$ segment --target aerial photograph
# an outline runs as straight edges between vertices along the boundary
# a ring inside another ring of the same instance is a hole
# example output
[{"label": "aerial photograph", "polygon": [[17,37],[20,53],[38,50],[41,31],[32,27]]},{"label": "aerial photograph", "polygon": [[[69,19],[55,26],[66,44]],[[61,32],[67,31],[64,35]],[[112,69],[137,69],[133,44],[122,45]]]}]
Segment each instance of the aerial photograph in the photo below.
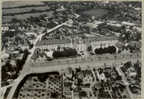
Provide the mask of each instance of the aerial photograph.
[{"label": "aerial photograph", "polygon": [[2,1],[2,18],[1,49],[1,85],[0,98],[3,99],[132,99],[141,98],[141,71],[142,63],[141,59],[142,27],[142,1],[114,1],[102,0],[100,1]]}]

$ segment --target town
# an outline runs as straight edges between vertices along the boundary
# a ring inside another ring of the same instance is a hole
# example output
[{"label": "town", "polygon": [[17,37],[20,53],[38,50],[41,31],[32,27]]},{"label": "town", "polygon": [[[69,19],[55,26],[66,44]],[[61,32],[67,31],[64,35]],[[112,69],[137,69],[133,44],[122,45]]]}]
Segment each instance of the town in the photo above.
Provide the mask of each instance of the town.
[{"label": "town", "polygon": [[3,92],[2,97],[7,99],[32,99],[30,98],[38,99],[42,98],[47,99],[121,99],[126,98],[131,99],[139,98],[141,95],[141,46],[142,40],[141,36],[142,32],[141,15],[142,10],[140,1],[125,2],[107,1],[73,1],[69,2],[65,1],[60,2],[58,1],[39,1],[35,2],[9,1],[7,2],[3,2],[2,15],[2,56],[1,60],[2,66],[2,80],[1,84]]}]

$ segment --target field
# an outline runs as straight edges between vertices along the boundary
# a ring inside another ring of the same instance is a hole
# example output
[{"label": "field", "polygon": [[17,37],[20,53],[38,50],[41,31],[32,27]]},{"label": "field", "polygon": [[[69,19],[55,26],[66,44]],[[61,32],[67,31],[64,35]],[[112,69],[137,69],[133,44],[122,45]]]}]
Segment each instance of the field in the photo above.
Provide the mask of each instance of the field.
[{"label": "field", "polygon": [[47,6],[40,6],[38,7],[31,7],[19,8],[7,9],[3,9],[3,15],[11,13],[15,13],[28,12],[32,10],[32,9],[35,10],[45,10],[50,8]]},{"label": "field", "polygon": [[24,14],[12,16],[4,16],[2,17],[3,21],[3,23],[10,22],[13,18],[22,19],[22,20],[30,17],[30,16],[37,17],[43,14],[45,14],[49,16],[53,16],[52,15],[53,12],[51,11],[47,12],[43,12],[35,13]]},{"label": "field", "polygon": [[22,20],[31,17],[29,16],[37,17],[43,14],[45,14],[49,16],[52,16],[53,11],[52,13],[52,11],[48,11],[49,7],[45,5],[41,2],[40,1],[32,2],[21,2],[17,1],[19,2],[3,2],[3,3],[2,7],[3,5],[2,13],[3,17],[2,15],[3,24],[4,23],[10,22],[13,18],[22,19]]},{"label": "field", "polygon": [[44,4],[40,1],[34,1],[36,2],[28,1],[29,2],[23,1],[13,1],[15,2],[11,1],[7,1],[9,2],[3,2],[2,4],[2,8],[9,8],[21,6],[35,5],[42,5]]},{"label": "field", "polygon": [[106,15],[108,12],[106,9],[100,9],[96,8],[98,9],[94,9],[88,10],[83,12],[82,14],[90,16],[95,16],[96,18],[99,17]]}]

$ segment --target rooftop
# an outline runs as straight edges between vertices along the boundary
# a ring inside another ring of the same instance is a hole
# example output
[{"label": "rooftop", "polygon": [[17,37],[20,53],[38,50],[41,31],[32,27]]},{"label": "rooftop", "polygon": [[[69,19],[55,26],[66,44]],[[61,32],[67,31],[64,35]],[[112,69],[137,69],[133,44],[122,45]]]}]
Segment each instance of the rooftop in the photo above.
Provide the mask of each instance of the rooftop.
[{"label": "rooftop", "polygon": [[61,39],[54,39],[52,38],[50,39],[38,41],[39,42],[35,45],[39,46],[43,45],[47,45],[60,44],[71,43],[71,40],[67,39],[59,40]]}]

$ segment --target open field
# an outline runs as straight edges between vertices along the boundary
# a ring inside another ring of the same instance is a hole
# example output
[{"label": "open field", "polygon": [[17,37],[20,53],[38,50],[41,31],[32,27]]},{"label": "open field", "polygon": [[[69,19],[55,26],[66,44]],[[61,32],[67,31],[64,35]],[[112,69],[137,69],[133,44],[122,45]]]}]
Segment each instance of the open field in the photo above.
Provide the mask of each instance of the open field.
[{"label": "open field", "polygon": [[27,1],[18,1],[12,2],[14,1],[10,1],[6,2],[3,2],[2,4],[2,8],[9,8],[21,6],[35,5],[42,5],[44,4],[40,1],[34,1],[36,2],[31,1],[25,2]]},{"label": "open field", "polygon": [[3,2],[2,9],[3,7],[2,13],[3,15],[2,20],[3,18],[3,23],[8,22],[12,21],[10,20],[14,18],[21,19],[25,19],[30,17],[31,16],[36,17],[40,15],[45,14],[50,16],[52,15],[52,11],[48,11],[49,7],[45,5],[41,2],[39,1],[33,2],[29,1],[31,2],[24,2],[20,1],[22,2],[16,1],[18,2]]},{"label": "open field", "polygon": [[35,17],[39,16],[43,14],[45,14],[49,16],[51,16],[53,12],[51,11],[47,12],[43,12],[33,13],[24,14],[12,16],[4,16],[3,19],[3,23],[8,22],[10,22],[13,18],[22,19],[22,20],[30,17],[31,16]]},{"label": "open field", "polygon": [[14,13],[17,13],[28,12],[32,10],[45,10],[50,8],[47,6],[40,6],[38,7],[31,7],[19,8],[7,9],[3,9],[3,15]]},{"label": "open field", "polygon": [[61,65],[62,66],[69,64],[69,65],[72,64],[82,64],[91,62],[89,63],[93,64],[97,64],[96,63],[100,64],[104,64],[104,63],[108,64],[115,63],[117,60],[117,63],[124,61],[133,60],[134,63],[134,59],[136,61],[140,59],[140,53],[135,53],[137,54],[129,54],[123,55],[125,54],[121,55],[113,55],[107,54],[106,56],[106,54],[103,56],[96,55],[84,57],[85,58],[80,57],[72,58],[65,58],[57,59],[50,61],[36,61],[33,63],[30,59],[29,65],[30,63],[32,67],[40,67],[38,66],[42,67],[43,65],[43,67],[52,66],[57,66],[57,64]]},{"label": "open field", "polygon": [[95,16],[96,18],[99,17],[100,17],[107,14],[109,12],[105,9],[93,9],[85,11],[82,13],[85,15],[91,16]]}]

